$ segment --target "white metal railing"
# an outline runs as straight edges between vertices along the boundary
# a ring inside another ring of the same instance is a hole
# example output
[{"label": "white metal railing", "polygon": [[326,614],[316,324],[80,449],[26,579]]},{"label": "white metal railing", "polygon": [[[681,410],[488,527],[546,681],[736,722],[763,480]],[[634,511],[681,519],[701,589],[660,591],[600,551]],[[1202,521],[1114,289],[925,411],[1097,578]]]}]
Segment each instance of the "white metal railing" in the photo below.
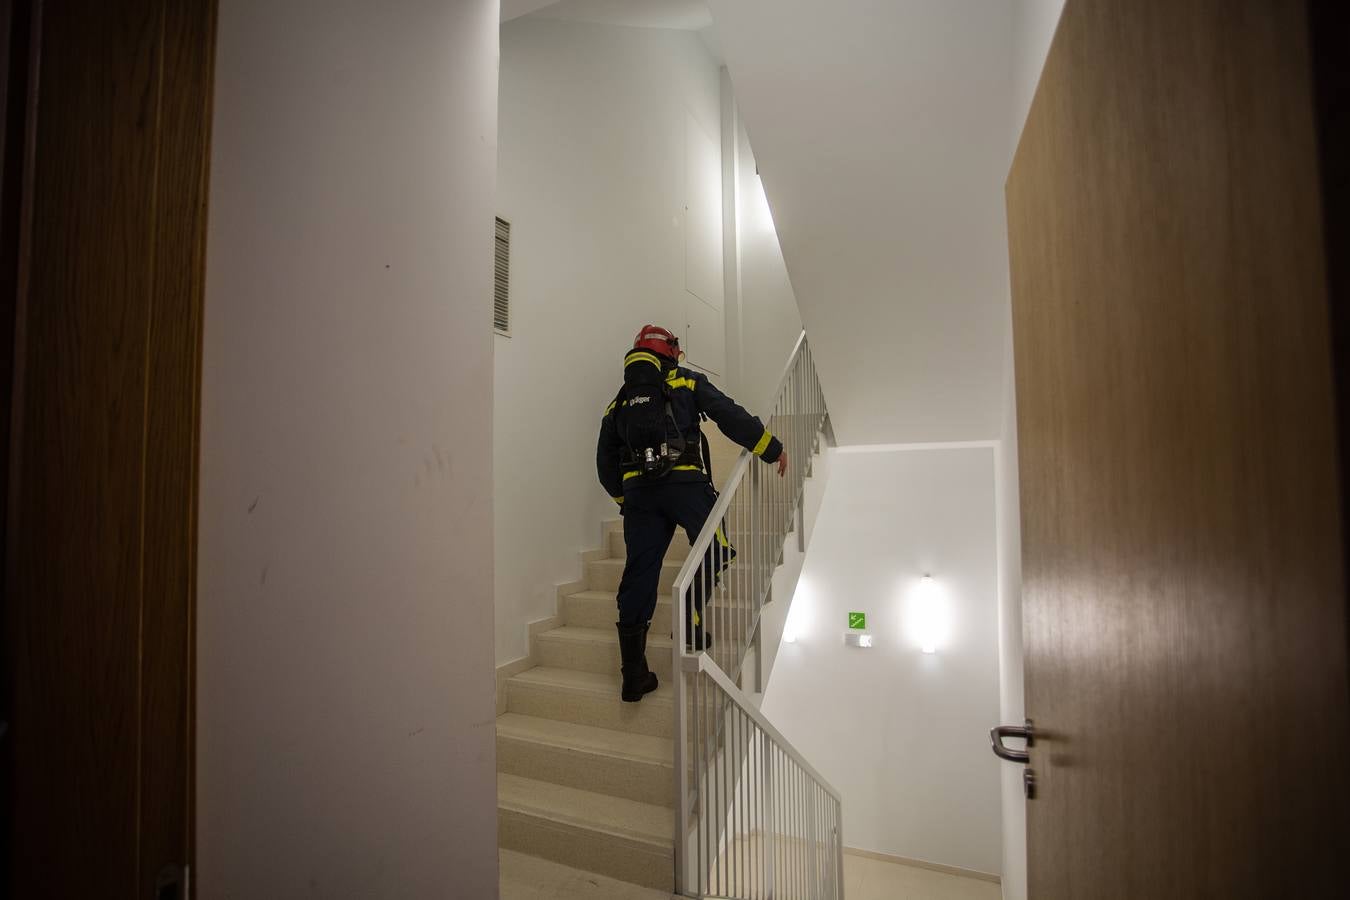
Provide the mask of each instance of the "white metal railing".
[{"label": "white metal railing", "polygon": [[[804,331],[795,345],[777,389],[768,429],[782,441],[790,462],[786,478],[742,452],[673,586],[674,665],[675,877],[677,893],[691,897],[781,900],[843,898],[841,797],[762,715],[741,688],[747,654],[760,643],[760,612],[770,597],[773,572],[781,562],[784,541],[794,528],[803,544],[802,495],[821,430],[829,429],[828,414]],[[710,649],[691,646],[701,631],[712,635]],[[758,686],[762,654],[756,650],[754,678]]]}]

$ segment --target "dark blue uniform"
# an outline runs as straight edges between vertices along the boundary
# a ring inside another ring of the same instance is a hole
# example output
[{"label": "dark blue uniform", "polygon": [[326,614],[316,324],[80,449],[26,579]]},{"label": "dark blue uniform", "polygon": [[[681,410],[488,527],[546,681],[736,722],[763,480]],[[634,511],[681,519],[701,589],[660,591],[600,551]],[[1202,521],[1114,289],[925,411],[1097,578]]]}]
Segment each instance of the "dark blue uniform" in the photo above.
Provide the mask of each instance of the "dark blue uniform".
[{"label": "dark blue uniform", "polygon": [[[658,479],[644,475],[636,465],[625,468],[622,462],[624,447],[618,422],[624,413],[623,391],[605,411],[597,447],[597,472],[601,483],[623,511],[627,561],[617,597],[620,627],[645,626],[651,619],[656,605],[661,565],[676,528],[683,529],[692,544],[700,533],[717,498],[704,464],[689,458]],[[701,446],[700,420],[704,416],[711,418],[728,438],[770,463],[777,461],[783,450],[781,442],[767,431],[762,422],[712,385],[705,375],[667,362],[665,380],[675,425],[692,448]],[[709,556],[721,551],[724,564],[733,551],[720,539],[710,547]],[[695,585],[694,610],[701,610],[704,585]],[[687,633],[692,635],[695,621],[686,609]],[[702,571],[709,573],[715,571],[711,557]]]}]

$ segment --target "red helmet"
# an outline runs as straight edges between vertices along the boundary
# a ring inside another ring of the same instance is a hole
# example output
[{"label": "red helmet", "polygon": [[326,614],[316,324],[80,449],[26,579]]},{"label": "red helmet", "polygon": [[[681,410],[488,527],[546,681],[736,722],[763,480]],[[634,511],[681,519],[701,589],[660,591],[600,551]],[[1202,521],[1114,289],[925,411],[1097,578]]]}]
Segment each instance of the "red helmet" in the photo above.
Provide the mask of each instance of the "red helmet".
[{"label": "red helmet", "polygon": [[633,349],[645,349],[670,359],[678,361],[679,355],[679,340],[673,333],[661,327],[649,324],[643,327],[637,334],[634,341]]}]

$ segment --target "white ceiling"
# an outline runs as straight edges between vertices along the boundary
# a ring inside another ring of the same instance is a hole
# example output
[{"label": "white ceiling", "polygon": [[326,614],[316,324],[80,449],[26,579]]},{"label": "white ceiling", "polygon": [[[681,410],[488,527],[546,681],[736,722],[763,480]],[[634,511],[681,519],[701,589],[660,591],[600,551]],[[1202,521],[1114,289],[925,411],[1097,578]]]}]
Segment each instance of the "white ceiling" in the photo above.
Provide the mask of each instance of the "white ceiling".
[{"label": "white ceiling", "polygon": [[528,14],[554,3],[556,0],[500,0],[500,21],[505,22]]},{"label": "white ceiling", "polygon": [[502,0],[502,22],[528,13],[540,18],[567,20],[610,25],[688,30],[701,30],[711,25],[712,19],[706,0],[557,0]]},{"label": "white ceiling", "polygon": [[717,33],[755,153],[799,306],[820,368],[838,437],[845,443],[890,443],[987,439],[999,437],[1008,310],[1008,282],[1003,197],[1012,114],[1012,3],[964,0],[709,0]]}]

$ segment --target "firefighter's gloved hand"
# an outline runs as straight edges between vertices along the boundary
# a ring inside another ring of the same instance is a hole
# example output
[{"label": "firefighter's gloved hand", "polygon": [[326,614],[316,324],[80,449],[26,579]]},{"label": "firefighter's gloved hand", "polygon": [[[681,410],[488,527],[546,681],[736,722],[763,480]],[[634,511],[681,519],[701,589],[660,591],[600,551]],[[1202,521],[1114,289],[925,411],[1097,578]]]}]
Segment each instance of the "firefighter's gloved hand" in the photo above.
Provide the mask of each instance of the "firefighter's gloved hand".
[{"label": "firefighter's gloved hand", "polygon": [[776,462],[777,466],[777,473],[779,477],[784,477],[788,466],[788,455],[785,449],[780,454]]},{"label": "firefighter's gloved hand", "polygon": [[611,498],[614,499],[618,508],[620,516],[622,517],[624,512],[624,502],[622,497]]}]

